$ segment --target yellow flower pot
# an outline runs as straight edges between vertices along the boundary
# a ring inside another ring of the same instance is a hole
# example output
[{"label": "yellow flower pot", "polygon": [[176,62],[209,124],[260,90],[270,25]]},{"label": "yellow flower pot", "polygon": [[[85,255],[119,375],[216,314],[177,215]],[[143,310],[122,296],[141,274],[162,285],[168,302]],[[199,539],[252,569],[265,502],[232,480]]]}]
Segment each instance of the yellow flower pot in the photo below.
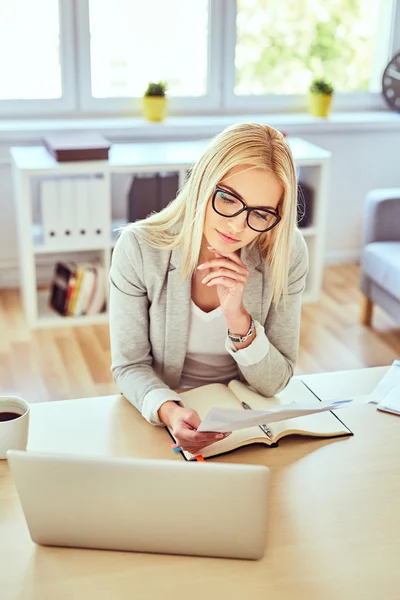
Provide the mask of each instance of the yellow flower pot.
[{"label": "yellow flower pot", "polygon": [[143,114],[144,118],[150,121],[157,122],[163,121],[165,119],[167,108],[167,98],[164,96],[144,96],[143,99]]},{"label": "yellow flower pot", "polygon": [[317,94],[309,93],[308,97],[308,101],[309,113],[314,116],[318,117],[327,118],[329,115],[333,98],[333,94]]}]

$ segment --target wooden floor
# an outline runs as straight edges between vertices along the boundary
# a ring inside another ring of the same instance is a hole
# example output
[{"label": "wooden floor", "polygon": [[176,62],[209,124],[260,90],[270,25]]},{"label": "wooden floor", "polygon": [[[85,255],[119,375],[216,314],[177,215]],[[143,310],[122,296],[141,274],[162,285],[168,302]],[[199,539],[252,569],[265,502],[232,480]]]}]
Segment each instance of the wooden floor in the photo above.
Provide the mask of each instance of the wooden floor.
[{"label": "wooden floor", "polygon": [[[0,290],[0,394],[10,394],[19,395],[33,402],[111,394],[117,391],[111,377],[108,326],[101,325],[29,331],[24,323],[18,291],[10,290]],[[367,366],[387,365],[400,356],[400,327],[379,309],[375,309],[372,329],[359,325],[360,294],[358,290],[359,272],[358,265],[352,265],[329,266],[325,269],[323,293],[319,303],[303,306],[300,352],[296,373],[309,373],[360,368]]]}]

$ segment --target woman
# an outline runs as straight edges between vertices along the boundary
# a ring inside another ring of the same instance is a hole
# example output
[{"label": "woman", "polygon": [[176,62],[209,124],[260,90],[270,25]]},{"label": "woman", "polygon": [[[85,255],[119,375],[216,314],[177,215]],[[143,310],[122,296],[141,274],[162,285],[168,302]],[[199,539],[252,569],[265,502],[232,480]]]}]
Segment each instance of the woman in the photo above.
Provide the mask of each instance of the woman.
[{"label": "woman", "polygon": [[297,181],[291,151],[283,135],[271,127],[250,123],[233,125],[215,137],[194,167],[176,199],[160,212],[128,226],[121,235],[114,250],[110,275],[110,322],[112,370],[120,390],[151,424],[169,426],[180,446],[194,454],[227,434],[196,432],[201,420],[196,412],[182,407],[175,389],[240,378],[265,396],[272,396],[284,388],[291,378],[298,352],[301,296],[304,289],[308,262],[306,245],[296,226],[297,206]]}]

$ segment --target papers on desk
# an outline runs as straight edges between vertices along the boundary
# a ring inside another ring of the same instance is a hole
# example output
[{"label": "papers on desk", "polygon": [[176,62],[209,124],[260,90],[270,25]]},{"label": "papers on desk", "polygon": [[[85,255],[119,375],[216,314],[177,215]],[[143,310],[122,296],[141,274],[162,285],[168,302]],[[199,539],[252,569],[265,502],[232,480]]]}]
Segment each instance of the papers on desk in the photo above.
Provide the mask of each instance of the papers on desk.
[{"label": "papers on desk", "polygon": [[271,423],[308,415],[338,409],[351,404],[354,400],[339,400],[337,401],[325,401],[318,404],[302,405],[295,402],[272,409],[264,411],[248,410],[237,410],[216,408],[212,408],[208,413],[198,429],[198,431],[217,432],[228,432]]},{"label": "papers on desk", "polygon": [[393,413],[399,415],[400,415],[400,383],[393,387],[386,395],[380,403],[378,404],[377,409],[380,410]]},{"label": "papers on desk", "polygon": [[390,368],[385,375],[377,385],[374,390],[370,396],[369,401],[372,403],[378,404],[382,402],[387,395],[392,389],[400,384],[400,360],[394,360]]}]

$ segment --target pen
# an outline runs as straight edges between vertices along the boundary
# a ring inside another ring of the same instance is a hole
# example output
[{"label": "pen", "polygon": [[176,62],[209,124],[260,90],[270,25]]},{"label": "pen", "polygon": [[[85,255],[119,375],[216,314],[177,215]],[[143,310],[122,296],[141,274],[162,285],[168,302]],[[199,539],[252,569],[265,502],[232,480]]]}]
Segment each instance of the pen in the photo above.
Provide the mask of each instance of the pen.
[{"label": "pen", "polygon": [[[265,425],[259,425],[260,429],[264,432],[269,439],[273,438],[272,437],[272,434],[270,430],[267,425],[263,424]],[[241,403],[243,408],[246,410],[252,410],[250,406],[245,402],[242,401]]]}]

